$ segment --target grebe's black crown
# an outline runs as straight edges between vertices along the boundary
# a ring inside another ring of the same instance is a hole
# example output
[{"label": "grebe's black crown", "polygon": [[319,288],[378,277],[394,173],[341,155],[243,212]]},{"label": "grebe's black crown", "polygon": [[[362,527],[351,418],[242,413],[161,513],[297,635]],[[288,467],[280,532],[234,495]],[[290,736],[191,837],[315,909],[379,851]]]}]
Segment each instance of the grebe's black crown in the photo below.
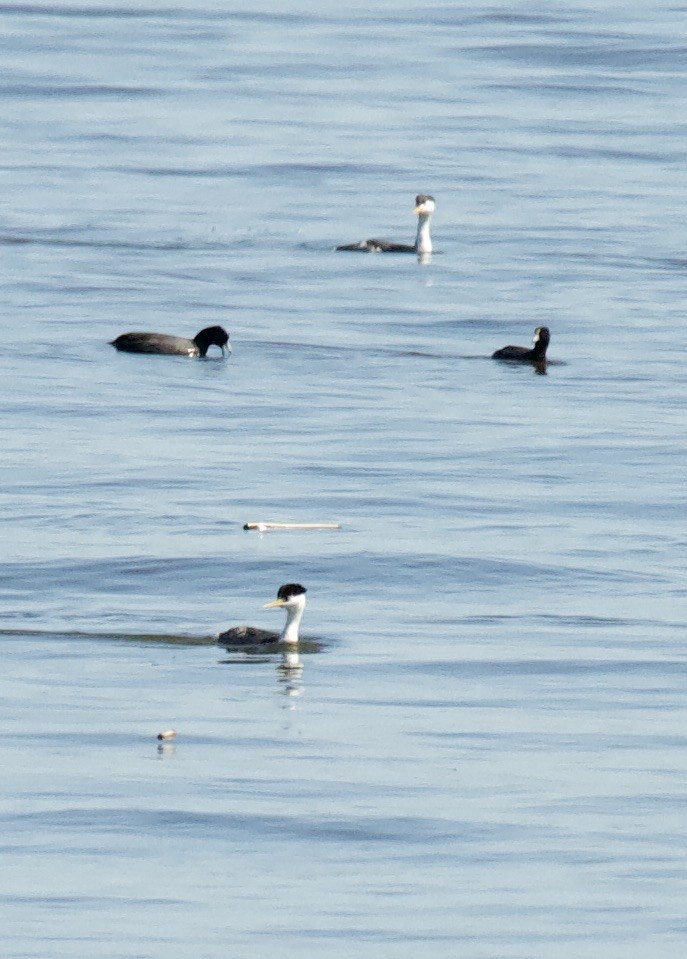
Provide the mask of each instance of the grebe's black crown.
[{"label": "grebe's black crown", "polygon": [[300,584],[294,583],[290,583],[280,586],[278,591],[277,598],[285,601],[294,596],[302,595],[306,593],[306,588]]}]

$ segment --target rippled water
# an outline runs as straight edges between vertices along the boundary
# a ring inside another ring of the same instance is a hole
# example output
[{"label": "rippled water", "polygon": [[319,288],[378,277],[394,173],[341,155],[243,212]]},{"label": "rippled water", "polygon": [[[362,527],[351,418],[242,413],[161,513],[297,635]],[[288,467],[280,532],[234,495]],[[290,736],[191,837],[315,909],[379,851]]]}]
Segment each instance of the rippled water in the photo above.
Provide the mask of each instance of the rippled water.
[{"label": "rippled water", "polygon": [[[267,3],[253,11],[218,0],[168,5],[45,2],[0,4],[2,162],[0,220],[3,291],[0,615],[5,664],[0,679],[2,868],[0,922],[12,959],[107,957],[375,957],[683,957],[685,948],[685,551],[684,194],[684,7],[659,4],[445,5]],[[212,641],[218,631],[241,621],[278,629],[282,617],[261,607],[284,581],[304,582],[309,596],[300,659],[230,657]],[[233,357],[202,360],[117,354],[108,341],[131,328],[188,335],[218,322],[232,332]],[[433,259],[335,253],[334,245],[376,235],[412,243],[414,196],[421,191],[436,196]],[[553,332],[547,375],[490,361],[494,348],[528,341],[541,323]],[[339,531],[246,533],[244,522],[340,522]],[[158,745],[156,734],[169,727],[179,736]]]}]

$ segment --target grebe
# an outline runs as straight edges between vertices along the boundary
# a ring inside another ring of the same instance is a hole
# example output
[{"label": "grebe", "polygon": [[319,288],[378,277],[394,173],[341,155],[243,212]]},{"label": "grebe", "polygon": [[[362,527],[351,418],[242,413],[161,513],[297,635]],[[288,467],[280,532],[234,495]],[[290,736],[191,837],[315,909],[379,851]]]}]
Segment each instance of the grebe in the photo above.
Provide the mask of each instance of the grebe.
[{"label": "grebe", "polygon": [[432,196],[420,194],[416,198],[414,212],[418,217],[418,224],[415,244],[411,245],[398,243],[375,239],[369,239],[351,244],[336,246],[337,251],[379,252],[427,254],[432,253],[432,244],[430,234],[430,219],[435,210],[435,201]]},{"label": "grebe", "polygon": [[277,599],[264,605],[264,609],[281,607],[286,610],[286,621],[283,629],[280,633],[249,626],[242,626],[234,627],[218,635],[218,643],[225,646],[229,649],[280,642],[291,644],[299,643],[299,628],[306,603],[306,590],[304,586],[294,583],[281,585],[278,591]]}]

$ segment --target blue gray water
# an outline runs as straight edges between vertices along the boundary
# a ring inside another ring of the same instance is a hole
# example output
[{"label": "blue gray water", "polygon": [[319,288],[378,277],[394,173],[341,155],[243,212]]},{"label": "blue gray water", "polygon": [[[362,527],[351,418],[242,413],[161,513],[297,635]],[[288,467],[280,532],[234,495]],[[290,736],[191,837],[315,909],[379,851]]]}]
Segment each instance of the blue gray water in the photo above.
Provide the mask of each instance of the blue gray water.
[{"label": "blue gray water", "polygon": [[[685,955],[686,843],[685,383],[685,7],[653,2],[494,4],[307,3],[269,0],[254,10],[219,0],[140,6],[126,1],[0,4],[0,245],[3,297],[0,609],[4,666],[0,674],[0,927],[11,959],[242,959],[463,957],[467,959],[676,959]],[[230,661],[212,637],[236,622],[278,628],[282,616],[260,608],[284,581],[308,586],[301,669],[286,669],[278,657]],[[231,331],[234,356],[203,361],[117,354],[107,341],[131,328],[191,335],[216,322]],[[415,193],[436,196],[433,259],[335,253],[334,245],[376,235],[411,242]],[[488,360],[494,348],[528,341],[541,323],[553,331],[547,376]],[[245,521],[340,522],[337,532],[245,533]],[[156,733],[175,727],[178,739],[157,747]]]}]

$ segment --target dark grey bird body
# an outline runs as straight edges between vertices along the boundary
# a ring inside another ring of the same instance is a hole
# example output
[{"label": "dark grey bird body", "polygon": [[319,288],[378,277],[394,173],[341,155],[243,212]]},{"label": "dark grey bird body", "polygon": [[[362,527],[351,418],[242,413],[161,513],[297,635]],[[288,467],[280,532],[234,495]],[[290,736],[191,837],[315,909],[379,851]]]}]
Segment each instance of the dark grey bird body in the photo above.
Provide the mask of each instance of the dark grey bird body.
[{"label": "dark grey bird body", "polygon": [[255,627],[245,625],[233,627],[218,635],[218,644],[230,647],[251,647],[275,643],[279,641],[280,637],[280,633],[276,631],[265,630]]},{"label": "dark grey bird body", "polygon": [[193,357],[205,357],[210,346],[215,345],[221,348],[222,352],[230,352],[229,336],[221,326],[214,326],[203,329],[192,339],[176,336],[151,332],[131,332],[120,335],[110,343],[118,350],[126,352],[151,354],[174,355],[181,355]]}]

